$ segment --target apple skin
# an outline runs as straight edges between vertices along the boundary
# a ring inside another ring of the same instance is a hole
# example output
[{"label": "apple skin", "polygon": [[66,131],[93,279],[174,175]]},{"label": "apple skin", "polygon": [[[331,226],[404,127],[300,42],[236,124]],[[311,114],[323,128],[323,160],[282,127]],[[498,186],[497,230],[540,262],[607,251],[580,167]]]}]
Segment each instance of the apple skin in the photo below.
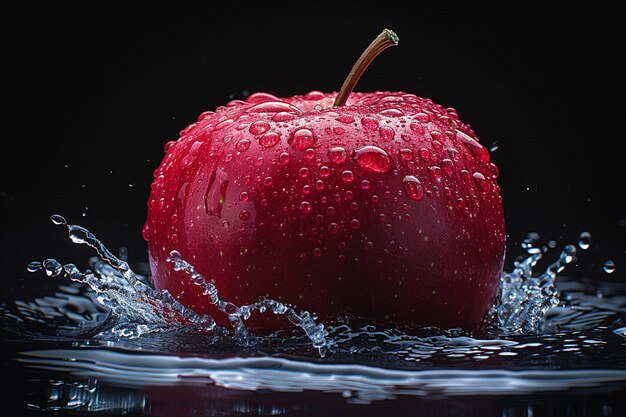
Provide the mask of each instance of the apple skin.
[{"label": "apple skin", "polygon": [[[225,326],[228,321],[183,271],[177,271],[165,260],[174,248],[219,290],[220,298],[239,305],[254,303],[262,295],[317,313],[321,321],[345,312],[377,323],[393,322],[477,329],[493,303],[504,261],[505,230],[502,200],[496,180],[498,170],[470,127],[460,121],[454,109],[446,109],[428,99],[400,92],[351,93],[345,106],[331,107],[336,94],[314,91],[302,96],[278,98],[266,93],[256,93],[203,114],[180,134],[179,140],[166,144],[166,155],[154,175],[143,234],[148,243],[153,282],[157,289],[167,289],[176,299],[199,314],[208,314]],[[249,327],[270,329],[288,327],[290,322],[279,316],[255,313],[246,323]]]}]

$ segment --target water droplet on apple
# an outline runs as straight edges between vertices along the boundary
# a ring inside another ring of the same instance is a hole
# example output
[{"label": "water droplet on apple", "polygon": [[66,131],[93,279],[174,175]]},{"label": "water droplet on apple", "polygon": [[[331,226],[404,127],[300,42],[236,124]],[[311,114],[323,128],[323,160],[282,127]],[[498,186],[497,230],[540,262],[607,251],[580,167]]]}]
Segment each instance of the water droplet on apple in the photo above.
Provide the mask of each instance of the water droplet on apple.
[{"label": "water droplet on apple", "polygon": [[311,148],[309,148],[305,150],[305,154],[304,155],[305,159],[310,160],[314,159],[315,157],[315,150]]},{"label": "water droplet on apple", "polygon": [[424,160],[428,160],[430,157],[430,152],[428,149],[424,148],[421,148],[418,150],[418,154],[420,158]]},{"label": "water droplet on apple", "polygon": [[389,155],[382,149],[376,146],[366,146],[357,150],[353,153],[353,157],[360,169],[366,172],[380,174],[388,173],[395,169],[395,164]]},{"label": "water droplet on apple", "polygon": [[476,172],[472,175],[480,189],[481,189],[483,193],[486,193],[490,191],[491,187],[491,185],[489,181],[485,178],[483,174],[479,172]]},{"label": "water droplet on apple", "polygon": [[178,235],[175,233],[171,235],[170,240],[172,244],[177,244],[178,242]]},{"label": "water droplet on apple", "polygon": [[240,220],[245,221],[249,220],[250,216],[250,215],[249,211],[245,210],[242,210],[239,214],[239,216]]},{"label": "water droplet on apple", "polygon": [[328,232],[333,235],[337,233],[339,229],[339,227],[337,223],[330,223],[328,227]]},{"label": "water droplet on apple", "polygon": [[372,117],[366,116],[361,119],[361,123],[366,128],[364,129],[374,131],[372,130],[377,130],[379,125],[379,121],[376,119]]},{"label": "water droplet on apple", "polygon": [[352,219],[350,223],[351,228],[354,230],[359,229],[360,227],[360,221],[357,219]]},{"label": "water droplet on apple", "polygon": [[451,174],[454,170],[454,164],[452,160],[446,158],[441,161],[441,167],[444,173],[447,174]]},{"label": "water droplet on apple", "polygon": [[489,163],[490,157],[488,150],[477,141],[473,138],[467,134],[457,129],[456,132],[456,138],[463,142],[470,150],[476,159],[482,163],[485,164]]},{"label": "water droplet on apple", "polygon": [[236,150],[240,152],[243,152],[249,149],[251,143],[250,140],[244,138],[240,140],[239,141],[236,145]]},{"label": "water droplet on apple", "polygon": [[300,128],[294,132],[288,141],[289,145],[296,150],[302,151],[306,149],[311,147],[315,142],[315,137],[312,131],[308,129],[304,128]]},{"label": "water droplet on apple", "polygon": [[380,138],[384,141],[392,141],[395,135],[395,132],[391,127],[387,126],[382,126],[379,128],[379,132]]},{"label": "water droplet on apple", "polygon": [[[245,111],[248,113],[279,113],[279,112],[300,114],[302,111],[296,107],[284,102],[280,101],[279,102],[277,98],[276,101],[268,101],[252,106]],[[287,120],[292,120],[293,116],[292,118]]]},{"label": "water droplet on apple", "polygon": [[262,146],[266,148],[272,147],[276,145],[280,140],[280,136],[278,133],[274,132],[267,132],[260,137],[259,141]]},{"label": "water droplet on apple", "polygon": [[226,192],[229,184],[228,174],[224,171],[215,169],[211,174],[208,186],[204,196],[206,214],[214,216],[221,217],[222,206],[223,206],[226,196]]},{"label": "water droplet on apple", "polygon": [[290,155],[286,152],[282,152],[279,156],[279,161],[283,164],[285,165],[289,163],[290,161]]},{"label": "water droplet on apple", "polygon": [[254,135],[258,135],[262,134],[266,132],[270,129],[270,126],[268,122],[264,120],[258,120],[251,124],[249,128],[249,132]]},{"label": "water droplet on apple", "polygon": [[353,172],[349,170],[345,170],[344,172],[343,170],[341,177],[344,182],[351,182],[354,180],[354,176]]},{"label": "water droplet on apple", "polygon": [[361,183],[361,189],[366,190],[368,190],[369,189],[371,185],[369,180],[363,180]]},{"label": "water droplet on apple", "polygon": [[302,187],[302,191],[304,195],[306,195],[310,194],[311,191],[311,187],[309,185],[305,185]]},{"label": "water droplet on apple", "polygon": [[305,167],[301,167],[299,171],[299,176],[302,178],[307,178],[309,175],[309,169]]},{"label": "water droplet on apple", "polygon": [[143,239],[147,242],[149,241],[149,226],[148,221],[146,221],[142,229],[142,235]]},{"label": "water droplet on apple", "polygon": [[313,208],[312,204],[310,202],[306,201],[302,201],[299,207],[300,212],[304,215],[308,215],[312,212]]},{"label": "water droplet on apple", "polygon": [[178,142],[174,141],[169,141],[165,144],[164,148],[164,152],[166,153]]},{"label": "water droplet on apple", "polygon": [[325,178],[327,178],[330,174],[330,168],[326,166],[321,166],[319,170],[320,177]]},{"label": "water droplet on apple", "polygon": [[611,274],[615,271],[616,267],[614,261],[610,260],[607,260],[603,265],[603,270],[607,273]]},{"label": "water droplet on apple", "polygon": [[346,150],[342,147],[334,147],[329,150],[329,159],[335,164],[339,165],[345,162],[347,158],[347,154]]},{"label": "water droplet on apple", "polygon": [[351,115],[341,115],[336,118],[337,122],[338,121],[345,124],[350,124],[354,122],[355,120],[353,116]]},{"label": "water droplet on apple", "polygon": [[591,242],[591,234],[588,232],[583,232],[579,235],[578,240],[578,245],[581,249],[585,250],[589,249]]},{"label": "water droplet on apple", "polygon": [[400,155],[403,160],[408,161],[412,160],[413,158],[413,154],[412,150],[407,148],[404,148],[400,150]]},{"label": "water droplet on apple", "polygon": [[428,114],[421,112],[419,113],[417,113],[414,118],[418,121],[423,124],[428,123],[430,120],[430,118]]},{"label": "water droplet on apple", "polygon": [[242,202],[247,202],[249,200],[249,196],[248,192],[242,191],[239,196],[239,200]]},{"label": "water droplet on apple", "polygon": [[409,175],[403,179],[403,184],[406,191],[408,197],[412,200],[417,201],[421,200],[424,196],[424,191],[422,186],[419,180],[415,176]]},{"label": "water droplet on apple", "polygon": [[379,114],[380,114],[387,117],[399,117],[404,116],[404,114],[400,109],[394,108],[390,108],[380,111]]},{"label": "water droplet on apple", "polygon": [[272,187],[273,185],[273,178],[270,176],[269,176],[264,179],[264,185],[267,187]]},{"label": "water droplet on apple", "polygon": [[441,142],[437,140],[433,140],[431,143],[432,146],[434,150],[440,150],[444,147],[443,146]]},{"label": "water droplet on apple", "polygon": [[318,180],[315,182],[315,186],[316,190],[320,191],[324,189],[325,186],[323,181],[322,180]]},{"label": "water droplet on apple", "polygon": [[319,248],[315,248],[313,252],[316,257],[320,257],[322,253],[322,250]]},{"label": "water droplet on apple", "polygon": [[291,113],[287,112],[281,111],[272,116],[272,121],[279,122],[285,122],[290,121],[295,119],[295,115]]},{"label": "water droplet on apple", "polygon": [[441,181],[442,176],[440,167],[435,165],[428,168],[431,178],[435,181]]}]

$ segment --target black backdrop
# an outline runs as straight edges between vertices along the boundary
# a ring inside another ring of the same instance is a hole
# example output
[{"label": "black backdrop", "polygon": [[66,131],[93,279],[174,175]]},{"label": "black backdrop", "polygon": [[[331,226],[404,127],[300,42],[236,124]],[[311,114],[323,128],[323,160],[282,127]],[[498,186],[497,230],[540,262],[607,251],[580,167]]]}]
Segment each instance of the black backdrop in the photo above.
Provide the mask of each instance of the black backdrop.
[{"label": "black backdrop", "polygon": [[569,270],[607,278],[595,264],[611,258],[617,263],[616,279],[626,270],[624,180],[624,26],[620,14],[609,8],[567,6],[553,11],[536,5],[455,7],[436,1],[423,1],[411,6],[316,1],[302,4],[261,2],[252,7],[232,2],[220,7],[213,2],[168,6],[109,2],[107,6],[23,6],[3,14],[3,127],[0,197],[2,286],[30,286],[33,278],[25,272],[26,261],[52,256],[84,265],[90,251],[75,247],[47,219],[55,212],[91,229],[114,249],[127,245],[132,261],[148,259],[141,233],[152,174],[163,155],[163,145],[203,111],[210,110],[243,91],[266,91],[279,96],[305,93],[310,90],[336,91],[361,50],[386,26],[400,35],[400,45],[379,56],[356,87],[358,91],[405,90],[457,109],[462,120],[471,124],[485,145],[499,144],[491,159],[499,164],[511,253],[528,230],[562,242],[571,242],[581,230],[591,231],[595,239],[594,250],[580,258],[580,267]]}]

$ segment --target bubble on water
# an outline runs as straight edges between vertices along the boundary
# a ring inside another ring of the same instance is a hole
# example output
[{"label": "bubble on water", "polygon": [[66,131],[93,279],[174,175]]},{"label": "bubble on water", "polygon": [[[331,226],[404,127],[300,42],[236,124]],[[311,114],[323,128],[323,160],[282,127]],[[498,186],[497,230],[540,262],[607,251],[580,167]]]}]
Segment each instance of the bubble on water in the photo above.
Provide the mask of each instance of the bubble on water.
[{"label": "bubble on water", "polygon": [[304,128],[300,128],[293,133],[289,139],[288,142],[289,145],[296,150],[302,151],[312,147],[316,140],[315,136],[311,130]]},{"label": "bubble on water", "polygon": [[365,146],[354,151],[353,156],[358,167],[364,171],[369,173],[380,174],[385,174],[395,170],[395,164],[386,151],[379,147],[375,146]]},{"label": "bubble on water", "polygon": [[615,271],[616,267],[614,261],[610,260],[607,260],[603,265],[603,269],[606,273],[611,274]]},{"label": "bubble on water", "polygon": [[259,141],[262,146],[267,148],[275,146],[280,140],[280,136],[278,133],[274,132],[268,132],[264,134],[259,138]]},{"label": "bubble on water", "polygon": [[56,225],[66,225],[67,223],[66,219],[62,216],[57,214],[55,214],[50,217],[50,218],[52,222]]},{"label": "bubble on water", "polygon": [[588,232],[582,232],[578,237],[578,245],[581,249],[585,250],[589,249],[591,242],[591,234]]},{"label": "bubble on water", "polygon": [[415,176],[409,175],[404,177],[403,182],[404,187],[409,198],[414,201],[419,201],[423,199],[424,195],[424,190],[419,180]]}]

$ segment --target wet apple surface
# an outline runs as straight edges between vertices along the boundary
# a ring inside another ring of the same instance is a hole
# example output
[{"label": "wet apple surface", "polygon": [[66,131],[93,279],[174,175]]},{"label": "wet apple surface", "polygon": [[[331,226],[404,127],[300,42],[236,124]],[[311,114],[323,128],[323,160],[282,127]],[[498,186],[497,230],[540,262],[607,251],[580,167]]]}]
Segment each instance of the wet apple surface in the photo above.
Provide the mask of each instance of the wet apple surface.
[{"label": "wet apple surface", "polygon": [[[154,285],[169,291],[175,298],[198,313],[216,315],[205,294],[182,271],[175,271],[166,260],[172,250],[176,250],[219,288],[221,297],[237,303],[250,303],[267,296],[317,313],[322,320],[343,312],[376,320],[477,328],[493,302],[503,267],[505,240],[503,206],[496,180],[498,170],[470,127],[460,121],[455,111],[414,95],[400,92],[352,93],[342,107],[332,107],[337,95],[314,91],[302,96],[278,98],[266,93],[253,93],[244,101],[235,100],[213,112],[202,113],[197,122],[183,130],[179,139],[166,145],[166,155],[155,173],[143,236],[148,242]],[[288,324],[267,314],[253,316],[246,325],[261,328],[281,327]]]}]

